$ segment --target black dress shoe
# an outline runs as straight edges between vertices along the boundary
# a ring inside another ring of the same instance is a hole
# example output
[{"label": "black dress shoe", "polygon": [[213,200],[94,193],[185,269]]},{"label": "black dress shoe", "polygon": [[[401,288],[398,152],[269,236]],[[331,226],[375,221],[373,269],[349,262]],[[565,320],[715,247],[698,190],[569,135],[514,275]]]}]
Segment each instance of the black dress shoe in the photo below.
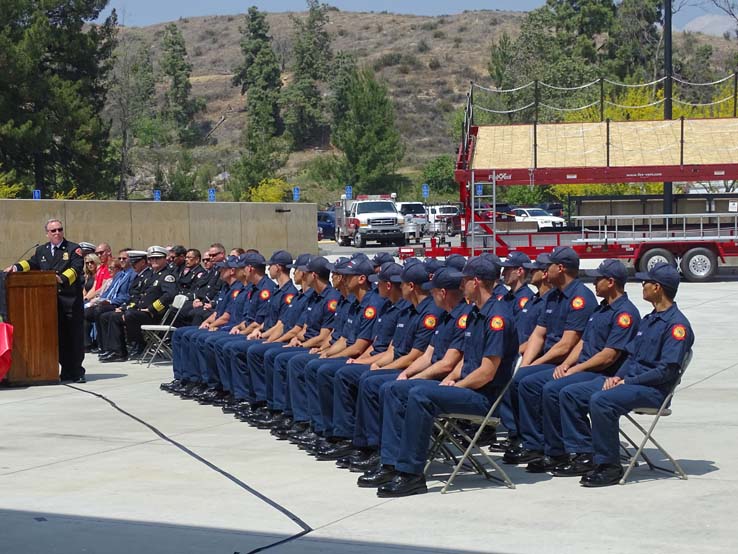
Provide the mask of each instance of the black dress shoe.
[{"label": "black dress shoe", "polygon": [[294,435],[289,438],[291,443],[299,445],[305,443],[309,443],[315,441],[319,436],[315,433],[308,427],[301,433]]},{"label": "black dress shoe", "polygon": [[335,461],[342,457],[358,454],[358,450],[353,446],[350,440],[334,443],[331,448],[321,449],[316,452],[316,459],[320,461]]},{"label": "black dress shoe", "polygon": [[503,457],[503,463],[515,465],[518,464],[526,464],[543,457],[543,452],[530,450],[524,448],[520,448],[522,449],[508,450]]},{"label": "black dress shoe", "polygon": [[171,386],[169,390],[172,394],[176,394],[176,395],[180,394],[186,390],[192,383],[188,381],[184,380],[180,380],[179,384]]},{"label": "black dress shoe", "polygon": [[267,417],[255,422],[255,426],[259,429],[270,429],[278,426],[282,424],[285,418],[284,414],[280,412],[274,412]]},{"label": "black dress shoe", "polygon": [[172,381],[165,383],[161,383],[160,385],[160,389],[162,390],[169,391],[174,387],[178,386],[180,382],[179,380],[172,380]]},{"label": "black dress shoe", "polygon": [[233,402],[233,398],[231,394],[226,391],[223,391],[223,394],[217,396],[212,400],[212,405],[222,407],[229,404]]},{"label": "black dress shoe", "polygon": [[145,349],[145,345],[138,343],[133,343],[129,349],[129,357],[136,358],[140,357],[143,353]]},{"label": "black dress shoe", "polygon": [[377,496],[382,498],[393,497],[401,497],[426,493],[427,489],[425,477],[423,474],[398,473],[391,482],[381,485],[378,489]]},{"label": "black dress shoe", "polygon": [[362,488],[375,488],[391,482],[398,474],[398,473],[393,466],[385,465],[380,465],[379,467],[372,471],[367,472],[357,479],[357,485]]},{"label": "black dress shoe", "polygon": [[545,456],[529,463],[526,468],[526,471],[530,473],[543,473],[550,472],[563,463],[566,463],[569,459],[568,455],[561,455],[557,456]]},{"label": "black dress shoe", "polygon": [[369,471],[379,466],[381,462],[380,461],[380,454],[378,450],[373,450],[370,454],[362,459],[357,460],[352,462],[350,466],[350,471],[355,473],[365,471]]},{"label": "black dress shoe", "polygon": [[207,390],[207,385],[200,383],[196,383],[192,382],[179,393],[180,397],[184,399],[188,399],[193,398]]},{"label": "black dress shoe", "polygon": [[622,466],[619,464],[599,464],[590,472],[586,474],[581,478],[580,483],[585,487],[603,487],[618,484],[624,473]]},{"label": "black dress shoe", "polygon": [[588,473],[594,469],[594,465],[592,459],[592,455],[589,453],[582,453],[571,456],[567,462],[559,465],[551,471],[552,475],[559,477],[563,477],[582,476]]},{"label": "black dress shoe", "polygon": [[72,380],[72,383],[82,384],[87,382],[86,379],[87,378],[83,375],[80,376],[76,378],[77,379]]},{"label": "black dress shoe", "polygon": [[519,440],[515,437],[510,438],[498,439],[489,444],[489,450],[493,452],[506,452],[510,450],[518,449],[522,447]]},{"label": "black dress shoe", "polygon": [[98,356],[98,361],[103,361],[108,358],[117,354],[113,351],[107,351],[102,353]]},{"label": "black dress shoe", "polygon": [[113,353],[112,355],[101,359],[99,360],[103,363],[105,363],[124,362],[128,360],[128,358],[125,354]]}]

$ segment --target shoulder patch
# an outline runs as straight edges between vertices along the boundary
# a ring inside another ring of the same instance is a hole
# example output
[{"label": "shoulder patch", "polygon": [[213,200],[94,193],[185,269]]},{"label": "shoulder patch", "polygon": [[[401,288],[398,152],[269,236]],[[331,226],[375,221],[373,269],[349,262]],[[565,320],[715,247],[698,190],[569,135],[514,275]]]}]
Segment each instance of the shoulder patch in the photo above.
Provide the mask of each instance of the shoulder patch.
[{"label": "shoulder patch", "polygon": [[239,295],[240,291],[241,290],[237,290],[239,289],[232,291],[231,295],[232,297],[232,299],[234,299]]},{"label": "shoulder patch", "polygon": [[291,304],[293,299],[295,295],[293,294],[287,294],[286,296],[285,294],[284,300],[286,304]]},{"label": "shoulder patch", "polygon": [[437,324],[437,318],[433,315],[430,314],[425,316],[422,323],[425,328],[430,330],[435,328]]},{"label": "shoulder patch", "polygon": [[364,311],[363,317],[366,319],[372,319],[376,316],[376,312],[377,313],[375,308],[371,306],[368,306]]},{"label": "shoulder patch", "polygon": [[74,252],[79,256],[82,256],[82,252],[81,248],[76,248]]},{"label": "shoulder patch", "polygon": [[529,300],[529,298],[527,297],[521,297],[518,301],[518,306],[521,310],[526,305]]},{"label": "shoulder patch", "polygon": [[174,276],[170,274],[170,275],[165,276],[164,281],[170,283],[174,283],[176,280]]},{"label": "shoulder patch", "polygon": [[467,327],[467,323],[468,315],[464,314],[457,319],[456,326],[461,329],[466,329]]},{"label": "shoulder patch", "polygon": [[617,319],[617,325],[623,328],[628,329],[632,324],[632,318],[630,314],[626,313],[621,313]]},{"label": "shoulder patch", "polygon": [[336,312],[338,303],[338,300],[334,299],[334,300],[329,301],[327,305],[327,309],[331,312]]},{"label": "shoulder patch", "polygon": [[504,295],[497,295],[496,299],[499,301],[501,301],[504,297]]},{"label": "shoulder patch", "polygon": [[570,304],[572,309],[577,310],[584,308],[586,303],[583,297],[579,296],[575,296],[572,300]]},{"label": "shoulder patch", "polygon": [[490,329],[494,331],[499,331],[504,330],[505,326],[505,320],[500,316],[493,316],[490,320],[489,325]]},{"label": "shoulder patch", "polygon": [[680,341],[685,340],[687,333],[685,326],[680,324],[678,324],[672,327],[671,334],[673,338]]},{"label": "shoulder patch", "polygon": [[200,279],[204,274],[204,272],[201,272],[196,275],[197,280],[198,279]]},{"label": "shoulder patch", "polygon": [[261,291],[259,296],[261,300],[265,301],[268,300],[271,296],[271,294],[269,290],[267,289],[265,289]]}]

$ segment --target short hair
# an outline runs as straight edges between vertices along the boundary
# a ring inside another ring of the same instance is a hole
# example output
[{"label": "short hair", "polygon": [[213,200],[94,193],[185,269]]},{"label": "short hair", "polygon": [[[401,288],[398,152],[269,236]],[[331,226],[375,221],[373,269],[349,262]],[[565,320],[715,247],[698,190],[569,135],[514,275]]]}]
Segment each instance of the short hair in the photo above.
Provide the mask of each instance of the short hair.
[{"label": "short hair", "polygon": [[47,232],[48,232],[48,225],[53,222],[56,222],[63,226],[63,222],[59,219],[55,218],[51,218],[47,220],[44,226],[44,231]]},{"label": "short hair", "polygon": [[208,247],[211,248],[215,248],[220,251],[220,252],[225,253],[225,249],[226,250],[223,244],[218,242],[215,242]]},{"label": "short hair", "polygon": [[238,247],[233,249],[231,249],[239,254],[237,255],[242,255],[247,252],[242,248]]},{"label": "short hair", "polygon": [[127,248],[123,248],[118,251],[119,254],[125,252],[131,251],[133,249],[129,247],[125,247]]},{"label": "short hair", "polygon": [[176,256],[185,256],[187,251],[187,249],[182,245],[176,245],[171,248],[171,252]]},{"label": "short hair", "polygon": [[191,248],[186,251],[194,254],[197,258],[201,259],[202,257],[201,253],[198,249],[192,248]]}]

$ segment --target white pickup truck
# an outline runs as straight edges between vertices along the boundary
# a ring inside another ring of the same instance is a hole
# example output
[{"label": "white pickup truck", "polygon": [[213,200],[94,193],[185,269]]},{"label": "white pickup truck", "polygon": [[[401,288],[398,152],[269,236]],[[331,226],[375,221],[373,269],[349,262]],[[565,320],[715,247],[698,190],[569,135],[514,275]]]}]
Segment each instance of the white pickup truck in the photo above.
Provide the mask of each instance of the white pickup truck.
[{"label": "white pickup truck", "polygon": [[404,217],[397,210],[394,200],[395,194],[390,195],[360,195],[354,200],[348,200],[343,194],[335,209],[336,223],[335,239],[338,244],[345,246],[352,244],[358,248],[364,247],[367,241],[375,241],[381,244],[395,244],[402,247],[405,243],[404,224]]}]

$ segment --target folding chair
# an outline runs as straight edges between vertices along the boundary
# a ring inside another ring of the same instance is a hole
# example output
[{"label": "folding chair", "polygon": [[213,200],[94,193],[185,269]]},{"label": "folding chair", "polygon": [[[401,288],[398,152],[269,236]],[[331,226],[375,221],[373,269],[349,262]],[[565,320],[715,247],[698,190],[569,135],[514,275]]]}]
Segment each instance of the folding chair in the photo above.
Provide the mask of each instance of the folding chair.
[{"label": "folding chair", "polygon": [[[148,368],[160,352],[166,354],[170,359],[172,356],[172,352],[165,342],[171,332],[175,330],[174,324],[178,317],[182,308],[188,299],[188,296],[179,294],[175,297],[171,305],[165,313],[160,324],[142,325],[141,329],[146,340],[146,347],[139,361],[140,364],[146,363],[146,357],[150,355],[147,367]],[[168,320],[171,315],[171,320]]]},{"label": "folding chair", "polygon": [[[637,408],[631,411],[638,415],[655,416],[648,430],[641,426],[630,413],[624,415],[644,436],[639,447],[621,427],[619,432],[636,451],[630,458],[629,464],[619,484],[624,485],[631,472],[636,465],[639,457],[643,459],[651,470],[658,469],[676,475],[681,479],[687,480],[687,475],[679,464],[652,436],[654,430],[661,417],[671,415],[672,411],[669,407],[671,401],[684,373],[691,362],[693,353],[690,349],[685,358],[675,383],[659,408]],[[673,464],[674,470],[653,463],[644,451],[644,447],[649,441]],[[623,447],[626,452],[630,454],[627,448]]]},{"label": "folding chair", "polygon": [[[436,419],[435,424],[437,432],[433,440],[425,468],[426,472],[437,454],[441,453],[447,460],[455,462],[454,470],[441,491],[444,495],[466,462],[470,463],[473,468],[487,479],[503,483],[509,488],[514,489],[515,485],[499,464],[476,444],[487,427],[495,428],[500,425],[500,418],[493,415],[498,407],[510,386],[521,361],[519,356],[510,378],[485,416],[458,413],[440,414]],[[479,460],[474,457],[475,453],[480,454],[501,477],[489,472]],[[464,421],[478,426],[473,438],[462,427]],[[460,458],[454,454],[453,448],[463,453]],[[458,435],[468,444],[465,448],[459,439]]]}]

